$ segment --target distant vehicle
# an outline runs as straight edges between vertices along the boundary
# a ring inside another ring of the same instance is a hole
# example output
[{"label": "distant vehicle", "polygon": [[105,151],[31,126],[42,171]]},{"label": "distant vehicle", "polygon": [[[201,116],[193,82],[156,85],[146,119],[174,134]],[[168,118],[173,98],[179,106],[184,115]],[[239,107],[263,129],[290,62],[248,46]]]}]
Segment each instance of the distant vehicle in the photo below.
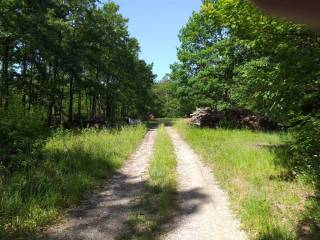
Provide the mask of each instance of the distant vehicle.
[{"label": "distant vehicle", "polygon": [[126,123],[130,125],[137,125],[142,123],[143,122],[139,119],[135,119],[128,117],[126,117],[125,120]]}]

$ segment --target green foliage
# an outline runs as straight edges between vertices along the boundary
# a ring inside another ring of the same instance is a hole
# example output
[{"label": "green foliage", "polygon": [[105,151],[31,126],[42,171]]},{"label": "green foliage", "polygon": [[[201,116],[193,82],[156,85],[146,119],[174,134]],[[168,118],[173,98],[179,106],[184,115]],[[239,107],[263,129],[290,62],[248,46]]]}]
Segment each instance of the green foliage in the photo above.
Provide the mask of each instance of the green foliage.
[{"label": "green foliage", "polygon": [[43,138],[47,136],[51,129],[62,127],[74,128],[79,127],[86,127],[86,120],[98,120],[110,127],[122,125],[124,117],[144,118],[151,112],[153,79],[152,66],[138,58],[139,45],[137,40],[129,35],[127,24],[128,20],[119,13],[119,6],[112,2],[101,4],[94,0],[59,1],[55,0],[38,1],[16,0],[2,0],[0,4],[0,154],[0,175],[5,174],[9,178],[18,171],[23,172],[43,164],[47,161],[42,153]]},{"label": "green foliage", "polygon": [[187,114],[194,111],[196,107],[209,107],[221,109],[231,106],[240,106],[268,116],[268,117],[289,127],[296,132],[293,139],[290,143],[289,157],[293,168],[300,171],[312,173],[319,177],[318,171],[320,164],[317,151],[320,147],[318,136],[320,106],[319,95],[319,74],[320,34],[304,26],[284,21],[264,14],[259,10],[248,0],[221,0],[217,1],[203,1],[200,11],[193,13],[186,26],[182,28],[179,36],[181,44],[178,50],[178,56],[179,62],[172,65],[171,77],[176,87],[176,93],[181,111]]},{"label": "green foliage", "polygon": [[317,58],[320,47],[318,34],[302,26],[284,22],[264,15],[247,1],[231,0],[223,0],[219,1],[204,1],[200,11],[193,14],[186,26],[181,31],[180,36],[181,46],[178,50],[178,55],[180,62],[172,66],[172,78],[178,86],[178,94],[182,103],[185,98],[194,103],[189,106],[189,112],[196,107],[208,106],[220,108],[233,104],[243,105],[257,111],[267,113],[278,120],[288,119],[294,114],[299,114],[306,101],[304,95],[312,97],[318,87],[318,62],[313,61]]},{"label": "green foliage", "polygon": [[176,117],[182,115],[179,111],[179,104],[174,92],[175,90],[173,82],[169,79],[167,80],[163,80],[155,84],[153,88],[154,98],[155,98],[154,103],[154,113],[155,113],[157,117]]},{"label": "green foliage", "polygon": [[294,138],[294,142],[291,142],[288,157],[292,157],[291,161],[287,161],[287,165],[294,171],[302,173],[309,173],[313,177],[313,181],[320,187],[320,147],[319,149],[320,143],[320,122],[319,118],[308,116],[300,120],[301,124],[295,127]]},{"label": "green foliage", "polygon": [[44,126],[41,117],[40,110],[35,109],[31,111],[25,112],[23,108],[18,104],[14,104],[8,111],[0,111],[0,173],[7,175],[11,172],[18,170],[25,169],[29,165],[36,164],[33,159],[41,157],[39,149],[41,146],[41,142],[48,132]]},{"label": "green foliage", "polygon": [[1,215],[0,222],[0,235],[1,239],[16,239],[20,236],[31,235],[41,227],[46,225],[59,217],[63,209],[79,202],[84,193],[94,187],[98,181],[108,176],[113,170],[118,169],[144,136],[146,129],[142,126],[124,128],[116,131],[100,130],[85,130],[77,132],[67,131],[59,131],[49,138],[42,150],[44,158],[41,162],[36,165],[32,165],[22,171],[17,171],[9,177],[4,178],[0,178],[0,211]]},{"label": "green foliage", "polygon": [[79,126],[84,119],[100,117],[108,120],[109,125],[116,125],[124,116],[143,117],[151,113],[152,99],[151,89],[155,77],[152,72],[152,67],[139,58],[139,44],[135,38],[130,37],[127,26],[128,21],[119,12],[119,6],[113,2],[109,2],[102,5],[93,0],[59,1],[54,0],[42,1],[26,1],[7,0],[1,1],[0,10],[0,58],[1,64],[0,87],[0,109],[6,109],[13,107],[10,101],[10,96],[15,94],[19,96],[26,110],[31,110],[40,106],[44,107],[43,112],[48,126],[75,125]]},{"label": "green foliage", "polygon": [[[319,208],[316,202],[316,197],[313,197],[316,192],[314,186],[305,182],[303,176],[298,176],[296,179],[290,175],[290,170],[281,163],[287,159],[283,159],[283,151],[286,146],[285,144],[292,136],[288,133],[284,134],[280,133],[262,133],[245,130],[207,129],[202,129],[190,127],[184,122],[180,121],[176,123],[176,127],[190,145],[201,155],[203,159],[214,171],[214,173],[220,183],[227,192],[231,202],[231,207],[240,218],[242,225],[249,234],[252,239],[270,239],[279,240],[300,239],[303,233],[307,239],[317,239],[319,230],[315,227],[319,222]],[[313,231],[301,233],[310,228],[314,228]]]}]

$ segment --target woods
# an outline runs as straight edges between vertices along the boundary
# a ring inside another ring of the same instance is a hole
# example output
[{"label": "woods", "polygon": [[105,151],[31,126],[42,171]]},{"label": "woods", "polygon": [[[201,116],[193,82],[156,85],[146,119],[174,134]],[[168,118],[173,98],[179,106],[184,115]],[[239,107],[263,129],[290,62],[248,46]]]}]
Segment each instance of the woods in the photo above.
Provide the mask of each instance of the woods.
[{"label": "woods", "polygon": [[[77,203],[85,192],[93,188],[99,180],[120,166],[145,134],[145,128],[130,129],[118,132],[115,130],[123,125],[126,117],[143,119],[150,114],[153,101],[152,87],[154,83],[155,76],[152,71],[152,65],[139,58],[140,47],[137,39],[129,35],[128,20],[119,13],[119,6],[111,1],[105,4],[92,0],[63,1],[57,0],[36,1],[5,0],[0,2],[0,193],[0,239],[14,239],[36,232],[40,226],[44,226],[58,218],[64,208]],[[97,125],[113,128],[114,132],[86,132],[80,128]],[[79,145],[69,152],[68,142],[75,142]],[[103,152],[104,156],[94,157]],[[75,137],[64,137],[69,134]],[[116,147],[122,147],[118,152]],[[137,136],[130,137],[130,133]]]},{"label": "woods", "polygon": [[1,1],[1,7],[1,78],[1,107],[7,110],[17,102],[21,103],[25,113],[39,107],[44,111],[43,115],[49,126],[56,126],[67,122],[72,125],[86,117],[104,116],[112,124],[119,118],[128,114],[139,115],[145,106],[141,107],[142,96],[146,99],[154,78],[150,65],[138,58],[139,46],[138,41],[130,36],[127,29],[127,20],[118,11],[118,6],[112,2],[99,7],[95,1],[83,1]]},{"label": "woods", "polygon": [[[152,72],[152,66],[139,58],[139,45],[137,40],[129,35],[127,27],[127,20],[119,12],[119,7],[113,2],[102,5],[93,0],[61,1],[52,0],[44,1],[17,1],[7,0],[0,3],[0,59],[1,65],[0,118],[1,130],[0,143],[7,148],[18,141],[23,142],[28,142],[27,138],[31,138],[39,133],[39,128],[60,127],[86,127],[87,120],[103,119],[107,126],[113,127],[122,123],[124,117],[137,117],[142,118],[151,113],[152,99],[151,89],[155,76]],[[1,149],[6,157],[0,157],[2,165],[9,166],[7,157],[15,153]],[[23,152],[26,148],[22,142],[20,146],[15,146],[13,151],[20,147]]]},{"label": "woods", "polygon": [[178,62],[172,65],[171,81],[174,85],[175,93],[173,97],[178,99],[181,112],[188,115],[198,107],[210,107],[214,110],[222,110],[232,107],[243,107],[255,112],[265,115],[274,121],[288,127],[295,135],[293,142],[289,142],[291,155],[289,162],[295,171],[312,173],[315,179],[319,179],[320,166],[319,149],[319,122],[320,105],[319,96],[319,68],[320,34],[305,26],[295,24],[265,15],[249,1],[243,0],[226,0],[212,1],[204,1],[199,12],[194,12],[185,26],[181,29],[179,37],[181,45],[178,49]]}]

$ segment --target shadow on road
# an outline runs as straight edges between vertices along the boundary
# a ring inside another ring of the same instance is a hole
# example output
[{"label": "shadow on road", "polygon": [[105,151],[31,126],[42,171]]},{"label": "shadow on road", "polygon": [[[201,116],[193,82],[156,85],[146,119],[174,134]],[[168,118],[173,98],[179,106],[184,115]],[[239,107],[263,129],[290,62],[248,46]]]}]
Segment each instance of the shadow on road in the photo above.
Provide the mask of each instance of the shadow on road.
[{"label": "shadow on road", "polygon": [[[158,239],[162,235],[175,229],[181,224],[180,220],[183,218],[191,215],[197,213],[202,204],[208,201],[208,195],[201,193],[200,189],[196,189],[186,192],[179,192],[179,200],[184,202],[177,203],[177,194],[174,189],[166,188],[161,188],[161,189],[150,186],[146,183],[143,193],[140,197],[136,199],[131,206],[131,215],[121,231],[121,234],[115,239],[120,240],[143,239],[154,240],[152,239]],[[164,210],[163,205],[167,205]]]},{"label": "shadow on road", "polygon": [[[196,189],[188,192],[182,193],[183,207],[179,209],[176,204],[176,194],[174,189],[169,189],[165,188],[159,189],[150,187],[146,181],[132,183],[132,179],[124,174],[116,173],[112,180],[86,198],[78,207],[70,211],[68,214],[70,221],[49,231],[37,239],[42,240],[68,240],[85,240],[89,239],[102,240],[113,239],[117,235],[116,239],[135,239],[140,236],[143,239],[155,239],[161,234],[171,230],[179,225],[178,219],[182,216],[187,216],[196,213],[201,205],[208,200],[207,196]],[[166,201],[165,196],[172,206],[169,212],[164,213],[161,207],[162,201]],[[132,201],[131,197],[140,194],[140,196]],[[161,194],[162,198],[158,198],[160,193],[165,193],[165,195]]]}]

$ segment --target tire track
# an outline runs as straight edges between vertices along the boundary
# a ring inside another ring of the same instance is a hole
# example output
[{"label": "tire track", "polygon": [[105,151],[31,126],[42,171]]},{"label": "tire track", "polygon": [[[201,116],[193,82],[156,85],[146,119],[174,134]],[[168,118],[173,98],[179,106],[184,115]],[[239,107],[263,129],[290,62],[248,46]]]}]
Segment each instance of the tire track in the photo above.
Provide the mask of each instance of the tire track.
[{"label": "tire track", "polygon": [[[200,159],[172,127],[168,127],[167,130],[173,141],[178,163],[178,198],[179,212],[174,222],[174,226],[170,232],[164,236],[165,240],[227,240],[242,240],[247,239],[246,235],[240,228],[240,224],[231,213],[228,207],[228,201],[227,196],[220,188],[214,178],[211,170],[200,161]],[[194,197],[195,192],[196,194],[203,197]]]},{"label": "tire track", "polygon": [[130,209],[130,202],[137,197],[143,186],[145,179],[145,172],[153,152],[153,148],[156,134],[156,130],[151,129],[146,135],[143,141],[136,151],[126,163],[123,168],[114,174],[104,185],[101,189],[97,190],[77,208],[71,212],[63,224],[53,227],[46,232],[43,239],[98,240],[110,240],[115,238],[124,228],[124,223],[128,220],[128,216]]}]

